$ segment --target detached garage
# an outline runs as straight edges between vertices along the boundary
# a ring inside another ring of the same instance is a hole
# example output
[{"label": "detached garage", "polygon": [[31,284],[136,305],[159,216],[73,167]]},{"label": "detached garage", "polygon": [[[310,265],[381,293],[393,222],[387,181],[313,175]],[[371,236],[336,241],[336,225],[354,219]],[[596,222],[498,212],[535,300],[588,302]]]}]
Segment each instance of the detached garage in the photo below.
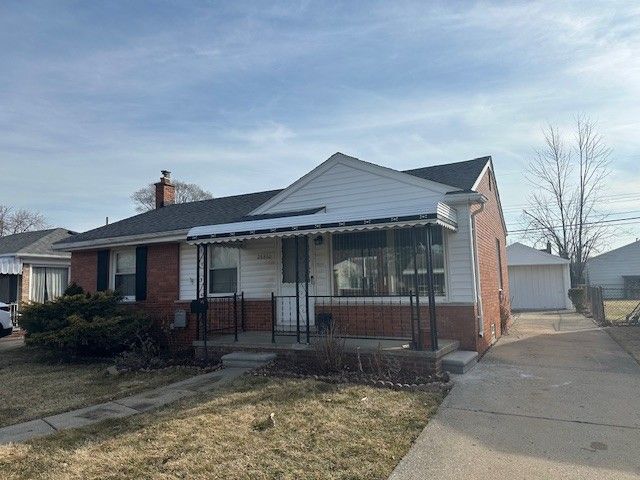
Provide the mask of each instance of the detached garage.
[{"label": "detached garage", "polygon": [[520,243],[515,243],[507,247],[507,252],[511,306],[513,310],[540,310],[571,309],[572,305],[568,295],[570,283],[569,260],[530,247]]}]

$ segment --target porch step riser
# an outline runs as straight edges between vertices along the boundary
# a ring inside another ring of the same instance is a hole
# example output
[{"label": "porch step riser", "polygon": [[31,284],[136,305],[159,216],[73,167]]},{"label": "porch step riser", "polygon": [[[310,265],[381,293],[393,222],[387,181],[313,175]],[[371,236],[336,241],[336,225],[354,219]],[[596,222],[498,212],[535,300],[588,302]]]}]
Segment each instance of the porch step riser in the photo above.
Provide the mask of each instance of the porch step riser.
[{"label": "porch step riser", "polygon": [[477,352],[469,351],[455,351],[444,356],[442,360],[442,370],[456,374],[463,374],[472,369],[477,364],[478,354]]}]

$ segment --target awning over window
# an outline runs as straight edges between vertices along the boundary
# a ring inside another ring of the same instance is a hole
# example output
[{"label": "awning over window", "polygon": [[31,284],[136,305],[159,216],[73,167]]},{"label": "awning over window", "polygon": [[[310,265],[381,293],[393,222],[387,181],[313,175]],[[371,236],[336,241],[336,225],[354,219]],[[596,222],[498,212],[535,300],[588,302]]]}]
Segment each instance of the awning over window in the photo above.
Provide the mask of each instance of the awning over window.
[{"label": "awning over window", "polygon": [[349,213],[330,213],[320,212],[312,214],[271,218],[197,227],[192,228],[188,233],[187,240],[192,243],[215,243],[257,238],[281,237],[319,233],[381,229],[416,225],[437,224],[455,231],[457,227],[457,213],[455,209],[439,201],[430,207],[419,209],[414,207],[389,211],[380,210],[373,212]]},{"label": "awning over window", "polygon": [[0,274],[17,275],[22,274],[22,261],[14,256],[5,256],[0,258]]}]

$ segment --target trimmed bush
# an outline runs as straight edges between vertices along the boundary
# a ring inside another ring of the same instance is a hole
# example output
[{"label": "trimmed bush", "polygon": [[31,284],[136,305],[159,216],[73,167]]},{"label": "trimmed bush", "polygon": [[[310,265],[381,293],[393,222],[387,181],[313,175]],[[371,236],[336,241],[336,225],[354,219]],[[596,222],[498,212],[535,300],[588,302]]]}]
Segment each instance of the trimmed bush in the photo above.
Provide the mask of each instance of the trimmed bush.
[{"label": "trimmed bush", "polygon": [[67,326],[69,317],[75,315],[87,319],[98,317],[109,318],[122,312],[121,297],[113,292],[107,291],[93,294],[81,294],[69,296],[62,296],[53,301],[40,304],[36,303],[29,304],[23,309],[19,322],[22,329],[26,331],[28,335],[62,329]]},{"label": "trimmed bush", "polygon": [[585,308],[585,292],[584,288],[570,288],[568,291],[568,295],[577,312],[584,312]]},{"label": "trimmed bush", "polygon": [[65,290],[63,295],[66,296],[71,296],[83,294],[85,293],[83,288],[73,281]]},{"label": "trimmed bush", "polygon": [[109,291],[92,294],[83,294],[63,296],[51,302],[29,305],[24,309],[19,325],[26,331],[25,340],[27,345],[36,346],[52,350],[65,355],[96,356],[108,356],[124,351],[135,346],[135,340],[149,333],[151,321],[141,313],[130,310],[120,303],[121,297]]}]

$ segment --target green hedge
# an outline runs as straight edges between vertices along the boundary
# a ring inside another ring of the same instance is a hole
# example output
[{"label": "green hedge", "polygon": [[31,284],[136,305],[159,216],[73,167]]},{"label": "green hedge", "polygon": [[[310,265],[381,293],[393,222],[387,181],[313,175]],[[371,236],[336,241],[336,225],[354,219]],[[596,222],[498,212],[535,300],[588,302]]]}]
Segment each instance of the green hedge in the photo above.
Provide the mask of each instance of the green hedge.
[{"label": "green hedge", "polygon": [[115,354],[131,348],[137,339],[142,337],[150,331],[150,320],[143,314],[132,310],[121,304],[121,297],[112,291],[90,294],[65,295],[53,301],[42,304],[31,304],[24,308],[19,323],[26,332],[25,340],[27,345],[37,346],[57,351],[64,354],[88,356],[102,356]]}]

